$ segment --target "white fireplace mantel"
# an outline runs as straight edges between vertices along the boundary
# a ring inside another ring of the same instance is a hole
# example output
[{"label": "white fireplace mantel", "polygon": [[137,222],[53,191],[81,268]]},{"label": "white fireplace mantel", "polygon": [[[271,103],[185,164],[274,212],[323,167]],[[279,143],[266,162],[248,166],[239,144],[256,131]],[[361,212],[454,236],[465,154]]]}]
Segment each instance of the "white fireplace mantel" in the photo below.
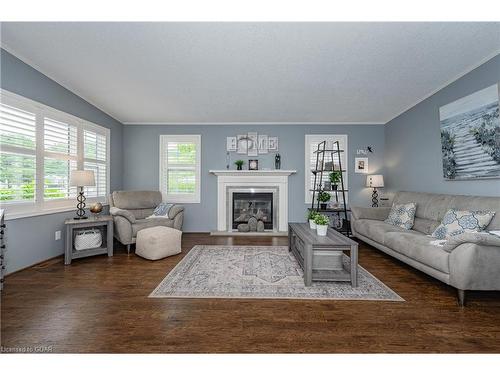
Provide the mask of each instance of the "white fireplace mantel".
[{"label": "white fireplace mantel", "polygon": [[217,176],[217,230],[221,232],[229,232],[232,230],[229,226],[229,212],[228,195],[232,191],[240,191],[258,189],[274,189],[278,194],[278,221],[277,230],[280,232],[286,232],[288,228],[288,177],[292,174],[296,173],[296,170],[210,170],[209,172]]},{"label": "white fireplace mantel", "polygon": [[209,170],[209,173],[213,174],[217,176],[288,176],[297,172],[296,170],[229,170]]}]

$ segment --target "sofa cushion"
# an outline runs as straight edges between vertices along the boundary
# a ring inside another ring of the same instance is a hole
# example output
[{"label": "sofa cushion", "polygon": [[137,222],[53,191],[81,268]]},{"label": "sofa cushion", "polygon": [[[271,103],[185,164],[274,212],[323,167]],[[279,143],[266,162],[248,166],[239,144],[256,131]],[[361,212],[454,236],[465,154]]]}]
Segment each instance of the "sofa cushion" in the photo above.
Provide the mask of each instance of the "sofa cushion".
[{"label": "sofa cushion", "polygon": [[410,258],[442,272],[449,273],[449,260],[448,262],[449,253],[439,247],[430,244],[431,238],[425,235],[414,232],[396,233],[398,232],[388,232],[385,237],[385,245],[393,250],[405,255]]},{"label": "sofa cushion", "polygon": [[119,208],[126,209],[136,209],[155,208],[162,200],[162,196],[161,192],[157,191],[116,191],[112,193],[112,198],[114,205]]},{"label": "sofa cushion", "polygon": [[434,220],[415,217],[414,224],[412,229],[427,235],[431,235],[434,231],[440,224],[440,222]]},{"label": "sofa cushion", "polygon": [[461,211],[450,209],[445,215],[441,223],[432,234],[433,237],[440,239],[445,239],[465,233],[474,233],[482,231],[491,221],[496,212],[489,211]]},{"label": "sofa cushion", "polygon": [[354,230],[358,233],[377,242],[381,244],[385,244],[385,237],[387,233],[392,232],[406,232],[408,231],[399,227],[388,224],[383,221],[377,220],[365,219],[362,219],[354,221]]},{"label": "sofa cushion", "polygon": [[394,204],[385,222],[389,224],[409,230],[413,227],[416,209],[416,203],[406,203],[404,204]]}]

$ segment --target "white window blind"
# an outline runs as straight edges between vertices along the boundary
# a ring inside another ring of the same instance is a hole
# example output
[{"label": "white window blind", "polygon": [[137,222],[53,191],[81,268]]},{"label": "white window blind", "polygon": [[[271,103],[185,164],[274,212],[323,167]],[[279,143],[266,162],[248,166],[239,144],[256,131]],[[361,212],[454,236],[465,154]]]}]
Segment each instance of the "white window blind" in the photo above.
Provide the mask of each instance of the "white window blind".
[{"label": "white window blind", "polygon": [[70,172],[77,169],[89,169],[95,172],[96,186],[88,188],[87,196],[104,202],[109,191],[109,149],[110,133],[108,129],[6,91],[0,89],[0,204],[9,207],[8,214],[12,217],[20,217],[41,211],[74,206],[76,194],[76,187],[69,186]]},{"label": "white window blind", "polygon": [[201,135],[160,135],[160,189],[168,202],[199,203],[200,199]]},{"label": "white window blind", "polygon": [[15,107],[1,102],[0,108],[0,202],[34,202],[35,198],[36,180],[35,176],[36,170],[36,113],[24,110],[19,106]]},{"label": "white window blind", "polygon": [[69,186],[69,180],[71,171],[77,169],[77,125],[71,124],[53,119],[48,117],[44,117],[44,199],[67,199],[71,197],[76,197],[76,187]]},{"label": "white window blind", "polygon": [[107,175],[107,138],[105,134],[101,134],[95,131],[89,130],[84,130],[84,170],[94,170],[96,186],[94,187],[86,187],[86,193],[87,197],[97,197],[106,195],[108,190]]},{"label": "white window blind", "polygon": [[[314,186],[314,175],[312,172],[316,167],[316,151],[319,143],[326,141],[327,143],[326,149],[332,149],[335,141],[339,141],[340,149],[345,151],[340,154],[340,161],[342,164],[342,169],[347,171],[343,173],[344,184],[344,188],[348,190],[348,180],[347,147],[347,135],[338,135],[330,134],[328,135],[305,135],[305,142],[305,203],[310,204],[312,200],[312,192],[310,191]],[[334,158],[335,169],[339,169],[338,158],[336,154],[333,154]],[[325,155],[325,163],[332,161],[331,154],[327,152]],[[329,178],[328,173],[324,171],[323,176],[323,182]],[[339,202],[342,203],[342,194],[339,194]],[[348,195],[346,191],[346,204],[348,200]]]}]

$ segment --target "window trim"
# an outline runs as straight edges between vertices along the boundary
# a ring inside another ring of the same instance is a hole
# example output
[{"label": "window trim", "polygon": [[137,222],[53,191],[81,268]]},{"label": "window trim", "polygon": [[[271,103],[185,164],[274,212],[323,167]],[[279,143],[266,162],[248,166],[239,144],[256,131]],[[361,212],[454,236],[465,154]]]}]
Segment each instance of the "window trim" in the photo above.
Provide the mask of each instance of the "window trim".
[{"label": "window trim", "polygon": [[[305,197],[304,202],[309,205],[312,204],[312,195],[309,189],[311,189],[310,185],[310,180],[309,169],[310,171],[309,147],[310,143],[315,139],[319,138],[323,140],[333,137],[345,137],[345,147],[344,151],[345,157],[345,167],[343,166],[346,171],[345,176],[345,185],[348,190],[349,161],[348,158],[348,134],[305,134],[305,147],[304,151],[305,163],[305,181],[304,189]],[[347,204],[349,201],[349,194],[347,194]]]},{"label": "window trim", "polygon": [[110,147],[111,131],[107,128],[51,107],[20,95],[11,92],[4,89],[0,89],[0,102],[13,106],[17,106],[21,109],[33,112],[36,118],[35,122],[36,126],[35,138],[36,140],[35,149],[33,153],[36,159],[35,166],[35,179],[37,188],[35,192],[35,202],[0,202],[2,208],[6,209],[5,219],[8,220],[76,210],[76,198],[67,198],[46,200],[44,197],[44,187],[40,188],[40,182],[44,182],[44,158],[47,156],[53,156],[58,157],[58,154],[49,151],[45,151],[44,142],[44,117],[54,116],[53,120],[64,121],[77,126],[77,168],[81,169],[85,160],[84,156],[83,131],[89,130],[106,136],[106,191],[104,196],[92,197],[88,197],[86,201],[87,204],[99,201],[107,206],[107,200],[110,190],[110,171],[111,173]]},{"label": "window trim", "polygon": [[[202,153],[201,135],[197,134],[185,134],[181,135],[175,134],[162,134],[159,138],[159,190],[161,191],[164,201],[170,203],[201,203],[201,151]],[[168,195],[167,192],[166,179],[161,176],[166,167],[164,158],[166,142],[171,140],[174,140],[180,142],[184,141],[189,142],[194,142],[196,145],[196,149],[195,180],[195,192],[192,194],[174,194]]]}]

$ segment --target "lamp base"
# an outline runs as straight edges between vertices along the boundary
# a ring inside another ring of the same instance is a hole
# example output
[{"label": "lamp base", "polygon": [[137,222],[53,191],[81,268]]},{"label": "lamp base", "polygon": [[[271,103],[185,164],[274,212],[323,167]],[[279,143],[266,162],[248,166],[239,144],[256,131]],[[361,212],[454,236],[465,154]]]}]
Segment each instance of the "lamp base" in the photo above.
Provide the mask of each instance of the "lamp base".
[{"label": "lamp base", "polygon": [[77,205],[77,213],[76,211],[77,216],[73,218],[75,219],[73,220],[81,220],[88,219],[88,218],[85,214],[85,203],[86,197],[85,199],[83,187],[80,187],[80,189],[79,193],[77,197],[78,204]]},{"label": "lamp base", "polygon": [[378,193],[376,189],[376,188],[373,189],[372,198],[372,207],[378,207]]}]

